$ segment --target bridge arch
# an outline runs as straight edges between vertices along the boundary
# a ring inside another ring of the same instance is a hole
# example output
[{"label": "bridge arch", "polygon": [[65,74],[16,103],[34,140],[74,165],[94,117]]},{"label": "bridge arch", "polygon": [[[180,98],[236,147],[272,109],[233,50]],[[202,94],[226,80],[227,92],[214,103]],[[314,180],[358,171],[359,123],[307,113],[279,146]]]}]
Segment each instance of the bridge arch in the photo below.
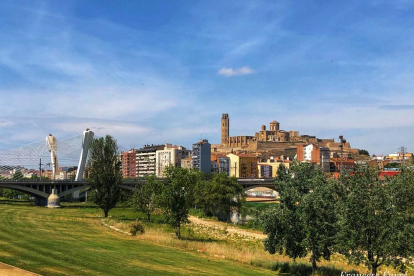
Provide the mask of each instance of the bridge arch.
[{"label": "bridge arch", "polygon": [[77,191],[88,188],[91,186],[89,185],[82,185],[80,186],[71,188],[71,189],[66,190],[59,193],[58,194],[59,197],[63,197],[69,194],[71,194]]},{"label": "bridge arch", "polygon": [[252,189],[257,188],[267,188],[277,192],[277,191],[274,184],[266,184],[260,185],[256,184],[252,185],[246,184],[244,185],[243,186],[243,187],[245,191],[246,192]]},{"label": "bridge arch", "polygon": [[2,184],[1,186],[0,184],[0,188],[6,188],[18,191],[23,192],[27,194],[35,197],[39,197],[47,199],[48,198],[50,194],[47,193],[33,188],[26,187],[26,186],[7,184]]}]

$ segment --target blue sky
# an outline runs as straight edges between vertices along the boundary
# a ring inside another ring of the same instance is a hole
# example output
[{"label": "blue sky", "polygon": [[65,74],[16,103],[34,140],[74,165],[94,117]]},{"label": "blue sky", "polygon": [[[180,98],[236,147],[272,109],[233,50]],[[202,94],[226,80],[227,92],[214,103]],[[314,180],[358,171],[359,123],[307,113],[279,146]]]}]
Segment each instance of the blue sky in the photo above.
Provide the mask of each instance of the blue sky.
[{"label": "blue sky", "polygon": [[262,125],[276,119],[284,130],[299,130],[300,134],[316,135],[321,138],[337,138],[341,133],[355,147],[377,154],[396,152],[402,144],[412,153],[414,146],[414,2],[401,0],[385,1],[157,1],[28,1],[4,0],[0,3],[0,142],[9,146],[40,140],[50,133],[61,139],[79,134],[88,126],[99,135],[112,134],[124,148],[142,147],[145,143],[171,143],[189,146],[202,136],[212,143],[220,143],[220,114],[230,113],[230,135],[253,135]]}]

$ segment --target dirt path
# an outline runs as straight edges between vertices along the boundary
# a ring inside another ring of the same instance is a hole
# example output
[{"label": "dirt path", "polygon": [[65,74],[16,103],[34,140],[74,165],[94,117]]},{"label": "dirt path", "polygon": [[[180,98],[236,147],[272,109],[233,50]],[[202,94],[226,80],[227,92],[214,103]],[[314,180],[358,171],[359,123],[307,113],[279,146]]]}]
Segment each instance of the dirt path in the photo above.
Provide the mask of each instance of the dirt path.
[{"label": "dirt path", "polygon": [[40,276],[39,274],[35,274],[31,272],[15,267],[5,264],[0,262],[0,275],[3,276]]},{"label": "dirt path", "polygon": [[252,239],[258,239],[263,240],[267,236],[259,231],[241,229],[231,225],[224,223],[215,221],[205,220],[198,218],[199,217],[190,216],[189,219],[191,223],[197,226],[202,226],[214,228],[223,231],[227,230],[226,231],[230,234],[235,234],[239,236],[241,236]]}]

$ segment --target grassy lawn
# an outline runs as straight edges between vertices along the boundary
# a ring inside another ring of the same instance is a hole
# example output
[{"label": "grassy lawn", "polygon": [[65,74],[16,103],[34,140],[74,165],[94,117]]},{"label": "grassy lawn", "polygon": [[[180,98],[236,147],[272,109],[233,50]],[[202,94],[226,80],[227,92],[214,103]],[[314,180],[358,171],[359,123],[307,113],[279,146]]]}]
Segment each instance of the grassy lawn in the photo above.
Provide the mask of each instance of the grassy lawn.
[{"label": "grassy lawn", "polygon": [[[50,209],[39,207],[19,205],[0,204],[0,261],[9,264],[44,275],[275,275],[275,272],[229,260],[221,260],[171,247],[152,243],[116,232],[102,225],[96,208],[85,206],[87,208],[72,208]],[[121,215],[120,210],[114,209],[114,216]]]}]

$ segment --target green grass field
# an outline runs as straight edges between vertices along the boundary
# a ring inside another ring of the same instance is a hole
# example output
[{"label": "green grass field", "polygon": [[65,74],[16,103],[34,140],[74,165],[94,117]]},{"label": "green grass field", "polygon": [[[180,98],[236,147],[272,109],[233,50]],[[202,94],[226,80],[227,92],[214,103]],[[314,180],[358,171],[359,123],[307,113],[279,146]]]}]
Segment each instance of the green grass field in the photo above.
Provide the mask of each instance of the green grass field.
[{"label": "green grass field", "polygon": [[137,239],[114,231],[102,225],[96,207],[48,209],[43,207],[4,204],[0,204],[0,261],[9,264],[43,275],[276,275],[272,271],[242,264],[234,261],[213,259],[198,253],[194,253],[171,247],[159,245]]}]

